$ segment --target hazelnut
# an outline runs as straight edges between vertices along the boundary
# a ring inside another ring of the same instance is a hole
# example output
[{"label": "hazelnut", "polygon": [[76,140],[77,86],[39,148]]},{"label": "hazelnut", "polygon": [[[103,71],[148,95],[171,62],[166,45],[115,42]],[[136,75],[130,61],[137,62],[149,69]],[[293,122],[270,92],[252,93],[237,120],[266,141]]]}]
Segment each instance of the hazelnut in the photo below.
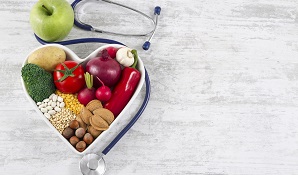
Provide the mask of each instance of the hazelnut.
[{"label": "hazelnut", "polygon": [[80,141],[78,137],[74,136],[72,136],[69,140],[71,144],[71,145],[76,146],[76,144]]},{"label": "hazelnut", "polygon": [[89,145],[93,142],[93,137],[90,133],[86,133],[83,138],[83,141],[87,142],[85,143]]},{"label": "hazelnut", "polygon": [[86,132],[84,128],[79,128],[75,131],[75,135],[79,138],[83,138],[83,136],[84,136]]},{"label": "hazelnut", "polygon": [[79,128],[79,122],[77,120],[73,120],[69,123],[69,127],[73,129],[74,129],[74,130]]},{"label": "hazelnut", "polygon": [[86,143],[83,141],[79,141],[76,145],[76,149],[80,152],[84,151],[86,147]]},{"label": "hazelnut", "polygon": [[69,127],[66,127],[62,133],[63,136],[67,139],[71,138],[74,134],[74,130]]}]

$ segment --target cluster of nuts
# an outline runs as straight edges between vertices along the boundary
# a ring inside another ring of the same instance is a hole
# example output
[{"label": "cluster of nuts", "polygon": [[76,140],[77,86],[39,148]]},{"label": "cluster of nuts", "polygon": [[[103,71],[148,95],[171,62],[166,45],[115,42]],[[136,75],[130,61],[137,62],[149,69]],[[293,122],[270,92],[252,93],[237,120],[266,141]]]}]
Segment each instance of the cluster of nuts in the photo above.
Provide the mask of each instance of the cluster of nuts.
[{"label": "cluster of nuts", "polygon": [[99,136],[102,132],[108,129],[110,124],[113,122],[114,118],[114,117],[113,113],[109,110],[105,108],[103,108],[102,103],[98,100],[92,100],[84,107],[83,108],[80,114],[81,115],[77,115],[77,120],[81,120],[85,125],[87,127],[87,131],[95,138]]},{"label": "cluster of nuts", "polygon": [[50,119],[52,115],[56,114],[56,113],[61,111],[61,109],[65,107],[65,103],[63,102],[63,98],[55,94],[51,94],[49,98],[45,99],[41,102],[37,102],[37,105],[40,110],[44,115],[46,118]]},{"label": "cluster of nuts", "polygon": [[85,150],[87,146],[88,145],[89,145],[93,142],[94,138],[93,137],[90,133],[86,133],[86,130],[83,128],[79,126],[79,122],[76,120],[72,120],[69,124],[69,126],[65,128],[62,134],[65,138],[69,140],[70,144],[74,146],[77,150],[81,152]]},{"label": "cluster of nuts", "polygon": [[107,109],[103,108],[102,103],[98,100],[91,100],[87,105],[82,108],[81,112],[77,115],[75,119],[70,122],[68,127],[66,127],[62,133],[63,136],[67,139],[69,139],[69,141],[77,150],[81,152],[85,150],[87,146],[91,144],[93,140],[99,136],[102,132],[108,129],[110,124],[114,121],[114,116],[112,112]]}]

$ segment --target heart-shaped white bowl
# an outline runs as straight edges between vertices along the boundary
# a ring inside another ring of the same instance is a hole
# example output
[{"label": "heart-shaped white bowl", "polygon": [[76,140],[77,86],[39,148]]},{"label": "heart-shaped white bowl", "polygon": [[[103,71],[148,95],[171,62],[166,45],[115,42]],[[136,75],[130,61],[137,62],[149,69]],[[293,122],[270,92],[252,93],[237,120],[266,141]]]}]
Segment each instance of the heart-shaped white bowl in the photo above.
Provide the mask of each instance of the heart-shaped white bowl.
[{"label": "heart-shaped white bowl", "polygon": [[[77,151],[69,142],[69,141],[62,136],[58,131],[43,114],[39,109],[36,104],[34,100],[30,97],[25,86],[23,79],[22,80],[22,85],[26,96],[31,104],[38,114],[45,122],[61,139],[71,150],[77,154],[82,155],[88,153],[96,147],[98,146],[103,147],[107,145],[100,145],[105,138],[107,137],[109,133],[119,133],[121,129],[121,128],[117,127],[118,120],[119,120],[125,117],[129,117],[129,115],[124,115],[126,110],[129,108],[139,93],[144,83],[145,79],[145,71],[143,63],[140,57],[138,57],[138,61],[137,68],[140,72],[141,74],[141,78],[135,91],[133,95],[128,103],[122,111],[113,122],[110,126],[109,129],[101,133],[86,149],[82,152]],[[64,50],[66,54],[66,60],[71,60],[75,61],[79,63],[84,61],[88,62],[87,61],[97,56],[99,52],[100,52],[104,49],[111,46],[117,48],[125,47],[123,45],[115,44],[107,44],[103,46],[100,47],[91,53],[90,55],[83,59],[79,58],[73,51],[66,47],[62,45],[56,44],[46,44],[48,45],[43,45],[35,49],[29,53],[24,61],[22,66],[26,65],[27,64],[27,60],[30,54],[31,54],[35,51],[41,48],[49,46],[55,46],[60,48]]]}]

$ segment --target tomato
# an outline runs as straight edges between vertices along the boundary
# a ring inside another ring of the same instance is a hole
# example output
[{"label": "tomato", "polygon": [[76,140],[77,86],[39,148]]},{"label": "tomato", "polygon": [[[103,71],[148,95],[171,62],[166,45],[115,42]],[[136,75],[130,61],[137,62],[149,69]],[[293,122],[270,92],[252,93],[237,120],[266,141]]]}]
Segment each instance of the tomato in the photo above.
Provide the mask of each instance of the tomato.
[{"label": "tomato", "polygon": [[82,66],[74,61],[65,61],[65,62],[58,64],[55,69],[53,73],[54,82],[57,89],[64,93],[76,93],[84,87],[85,85],[84,70]]}]

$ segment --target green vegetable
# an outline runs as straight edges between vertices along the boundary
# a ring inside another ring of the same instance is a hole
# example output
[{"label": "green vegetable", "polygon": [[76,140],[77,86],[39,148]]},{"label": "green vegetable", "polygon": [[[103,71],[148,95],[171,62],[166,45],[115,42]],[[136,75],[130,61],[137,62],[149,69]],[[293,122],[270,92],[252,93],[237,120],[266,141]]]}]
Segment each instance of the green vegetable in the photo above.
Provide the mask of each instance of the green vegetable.
[{"label": "green vegetable", "polygon": [[130,67],[136,68],[138,60],[138,58],[137,49],[136,51],[135,49],[131,51],[134,56],[134,62]]},{"label": "green vegetable", "polygon": [[42,68],[34,64],[25,64],[21,71],[23,80],[24,80],[27,91],[30,97],[36,102],[40,102],[47,98],[53,93],[55,92],[56,88],[54,84],[53,78],[52,74],[46,71]]}]

